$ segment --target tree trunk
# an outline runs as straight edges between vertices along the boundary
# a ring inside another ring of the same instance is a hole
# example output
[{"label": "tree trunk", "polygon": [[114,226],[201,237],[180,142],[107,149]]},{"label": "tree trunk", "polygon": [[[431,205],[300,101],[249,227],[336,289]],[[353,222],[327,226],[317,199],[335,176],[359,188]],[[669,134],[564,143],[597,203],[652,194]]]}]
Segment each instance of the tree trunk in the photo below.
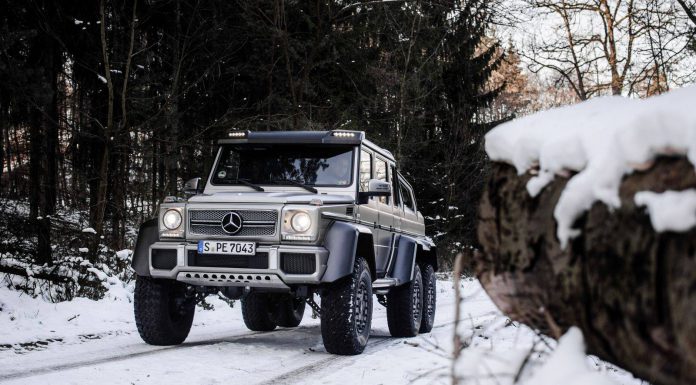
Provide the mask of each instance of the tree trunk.
[{"label": "tree trunk", "polygon": [[113,121],[114,113],[114,88],[112,80],[109,56],[109,48],[106,36],[106,27],[105,4],[106,0],[102,0],[100,6],[100,28],[101,46],[104,74],[107,85],[107,121],[103,131],[104,148],[100,164],[98,185],[95,214],[93,226],[97,233],[95,240],[92,246],[92,254],[96,255],[96,251],[99,241],[99,237],[103,235],[107,196],[108,179],[110,167],[112,140],[114,133],[114,125]]},{"label": "tree trunk", "polygon": [[696,230],[683,233],[655,233],[644,209],[635,205],[633,196],[639,191],[683,190],[696,187],[696,175],[692,166],[685,158],[659,158],[651,169],[626,176],[620,188],[621,208],[612,211],[598,202],[575,224],[582,232],[565,250],[561,249],[555,234],[556,226],[552,212],[568,179],[559,177],[535,198],[530,197],[525,187],[530,175],[519,176],[510,165],[494,164],[480,206],[478,236],[483,252],[474,254],[473,267],[487,292],[502,311],[513,318],[556,338],[572,325],[580,327],[585,335],[589,353],[627,369],[637,376],[659,385],[683,385],[696,383]]}]

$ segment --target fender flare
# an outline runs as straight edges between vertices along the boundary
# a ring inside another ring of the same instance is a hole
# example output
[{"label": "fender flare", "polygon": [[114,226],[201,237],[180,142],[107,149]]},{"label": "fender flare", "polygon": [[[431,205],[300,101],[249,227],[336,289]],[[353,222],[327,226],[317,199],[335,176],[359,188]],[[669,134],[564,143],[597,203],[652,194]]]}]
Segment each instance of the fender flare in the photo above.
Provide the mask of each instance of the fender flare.
[{"label": "fender flare", "polygon": [[329,252],[329,256],[325,273],[323,274],[321,282],[326,283],[333,282],[352,273],[356,255],[359,255],[367,260],[370,270],[373,282],[376,278],[373,236],[371,230],[367,227],[362,225],[344,222],[334,221],[328,229],[324,239],[324,246]]},{"label": "fender flare", "polygon": [[155,218],[141,224],[138,234],[131,265],[136,274],[143,277],[150,276],[149,261],[149,249],[151,245],[159,240],[158,220]]},{"label": "fender flare", "polygon": [[397,286],[410,282],[413,278],[414,268],[416,260],[416,254],[418,250],[418,245],[417,240],[405,235],[400,235],[398,242],[398,246],[393,267],[390,273],[390,277],[397,279]]},{"label": "fender flare", "polygon": [[419,246],[420,246],[417,252],[417,263],[420,265],[432,265],[435,272],[438,272],[437,247],[431,239],[426,237],[426,238],[416,240]]},{"label": "fender flare", "polygon": [[428,264],[432,265],[434,270],[437,271],[437,257],[435,244],[427,239],[414,238],[406,235],[400,235],[398,242],[398,246],[394,263],[389,275],[397,280],[397,286],[410,282],[414,278],[415,264],[417,263],[422,267]]}]

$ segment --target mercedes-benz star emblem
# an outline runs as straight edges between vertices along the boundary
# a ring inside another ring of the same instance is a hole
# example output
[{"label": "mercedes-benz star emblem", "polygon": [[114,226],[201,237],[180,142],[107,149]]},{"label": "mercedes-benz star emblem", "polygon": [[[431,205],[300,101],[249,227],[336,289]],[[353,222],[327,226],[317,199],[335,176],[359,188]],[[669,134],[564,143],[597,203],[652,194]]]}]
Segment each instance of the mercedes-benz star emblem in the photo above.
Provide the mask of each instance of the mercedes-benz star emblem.
[{"label": "mercedes-benz star emblem", "polygon": [[234,212],[229,212],[222,218],[221,225],[223,230],[227,233],[232,235],[238,233],[242,229],[243,225],[243,221],[241,217],[238,213]]}]

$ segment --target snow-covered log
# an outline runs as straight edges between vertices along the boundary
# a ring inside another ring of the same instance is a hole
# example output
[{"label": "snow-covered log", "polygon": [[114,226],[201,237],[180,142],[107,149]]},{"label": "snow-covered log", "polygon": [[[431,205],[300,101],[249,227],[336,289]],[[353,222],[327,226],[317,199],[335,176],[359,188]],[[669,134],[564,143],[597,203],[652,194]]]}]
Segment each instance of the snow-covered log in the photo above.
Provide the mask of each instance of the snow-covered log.
[{"label": "snow-covered log", "polygon": [[488,293],[503,312],[552,336],[558,337],[571,326],[578,326],[585,335],[589,352],[618,365],[655,384],[696,384],[696,195],[696,175],[694,168],[696,149],[696,86],[644,101],[606,98],[538,114],[502,125],[488,134],[486,145],[489,156],[494,161],[480,206],[478,235],[482,251],[473,257],[476,273]]}]

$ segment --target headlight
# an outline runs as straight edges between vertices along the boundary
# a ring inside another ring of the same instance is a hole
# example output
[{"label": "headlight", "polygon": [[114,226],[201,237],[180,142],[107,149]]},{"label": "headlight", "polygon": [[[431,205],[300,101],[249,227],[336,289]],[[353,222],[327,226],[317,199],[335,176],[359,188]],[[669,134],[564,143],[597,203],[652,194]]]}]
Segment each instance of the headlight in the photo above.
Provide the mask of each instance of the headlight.
[{"label": "headlight", "polygon": [[182,217],[178,210],[169,210],[164,214],[163,219],[163,224],[166,228],[170,230],[174,230],[180,227],[182,223]]},{"label": "headlight", "polygon": [[302,233],[310,229],[312,222],[311,218],[308,213],[304,212],[297,212],[292,216],[291,221],[291,225],[294,231]]}]

